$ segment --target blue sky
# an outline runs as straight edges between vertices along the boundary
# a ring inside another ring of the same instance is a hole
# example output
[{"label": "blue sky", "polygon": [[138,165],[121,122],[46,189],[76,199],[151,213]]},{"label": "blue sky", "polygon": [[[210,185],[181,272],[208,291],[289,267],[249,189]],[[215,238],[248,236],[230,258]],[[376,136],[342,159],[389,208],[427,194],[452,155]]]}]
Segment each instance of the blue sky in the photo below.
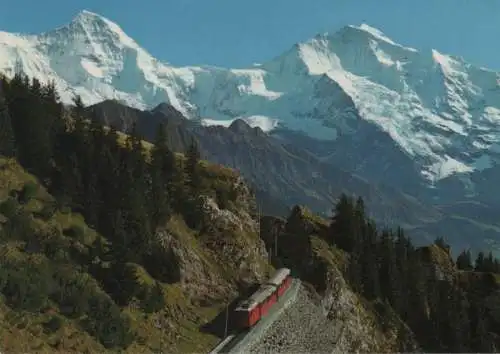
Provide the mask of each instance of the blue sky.
[{"label": "blue sky", "polygon": [[472,63],[500,70],[500,0],[309,0],[132,0],[0,0],[0,31],[36,33],[49,30],[69,22],[80,10],[85,9],[101,14],[117,23],[142,46],[159,59],[178,65],[208,64],[229,67],[244,67],[256,62],[266,61],[280,54],[295,43],[309,38],[320,32],[334,31],[347,24],[359,24],[364,22],[380,29],[397,42],[422,50],[437,49],[442,52],[462,56]]}]

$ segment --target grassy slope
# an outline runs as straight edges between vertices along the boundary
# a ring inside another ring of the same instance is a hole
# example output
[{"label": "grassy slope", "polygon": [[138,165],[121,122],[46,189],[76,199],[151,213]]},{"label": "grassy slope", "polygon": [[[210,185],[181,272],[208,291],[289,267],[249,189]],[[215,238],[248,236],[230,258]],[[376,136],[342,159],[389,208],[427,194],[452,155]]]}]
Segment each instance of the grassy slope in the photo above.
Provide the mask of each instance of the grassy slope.
[{"label": "grassy slope", "polygon": [[[126,351],[132,353],[163,349],[169,352],[204,351],[216,343],[218,338],[212,335],[200,332],[199,327],[216,316],[224,304],[222,303],[204,307],[191,303],[179,284],[163,285],[165,290],[167,305],[164,310],[153,314],[146,314],[136,306],[130,305],[122,311],[131,315],[133,329],[138,333],[137,339]],[[24,312],[10,307],[0,294],[0,347],[3,352],[71,352],[78,351],[105,352],[104,347],[93,337],[79,327],[78,320],[58,316],[60,310],[55,303],[39,313]],[[74,225],[84,230],[84,236],[80,243],[90,245],[99,235],[86,225],[82,215],[58,211],[47,220],[36,217],[36,213],[54,199],[43,189],[33,176],[29,174],[14,161],[0,158],[0,201],[4,201],[12,190],[20,190],[26,182],[34,182],[39,186],[36,196],[26,204],[21,206],[24,211],[28,212],[37,228],[41,229],[55,227],[63,230]],[[22,241],[0,238],[0,254],[2,261],[11,260],[20,266],[42,264],[47,265],[51,272],[58,272],[62,266],[53,262],[42,253],[26,253]],[[168,227],[172,234],[176,235],[181,243],[189,245],[190,250],[197,253],[210,271],[220,272],[220,268],[211,253],[207,252],[191,230],[186,227],[181,217],[177,216],[170,221]],[[208,166],[204,165],[207,178],[218,177],[212,182],[216,185],[224,185],[230,179],[234,179],[234,175],[230,170],[216,166]],[[54,331],[47,330],[44,325],[55,316],[63,319],[61,327]],[[154,281],[140,265],[133,265],[141,281],[146,283]],[[74,272],[81,267],[77,264],[69,264],[69,271]],[[70,238],[65,236],[61,243],[61,248],[70,243]],[[98,292],[102,291],[96,281],[92,281],[91,285]],[[0,222],[5,222],[6,218],[0,214]]]}]

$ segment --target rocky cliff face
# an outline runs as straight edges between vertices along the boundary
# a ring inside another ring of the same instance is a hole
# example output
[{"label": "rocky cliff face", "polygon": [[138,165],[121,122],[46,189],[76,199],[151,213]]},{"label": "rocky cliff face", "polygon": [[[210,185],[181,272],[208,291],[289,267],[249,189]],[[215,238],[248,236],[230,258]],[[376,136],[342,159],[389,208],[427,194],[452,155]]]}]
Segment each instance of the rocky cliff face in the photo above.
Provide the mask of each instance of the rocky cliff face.
[{"label": "rocky cliff face", "polygon": [[449,247],[443,248],[435,244],[422,247],[417,250],[424,264],[426,273],[428,278],[440,280],[453,281],[457,275],[457,269],[455,264],[451,255],[451,250]]},{"label": "rocky cliff face", "polygon": [[200,195],[199,202],[205,223],[210,226],[199,231],[190,230],[180,219],[171,221],[171,227],[163,231],[161,235],[170,248],[176,259],[180,274],[180,281],[188,296],[205,302],[209,299],[227,299],[235,296],[239,286],[246,286],[262,282],[268,275],[270,269],[266,261],[268,256],[263,242],[258,236],[258,223],[252,216],[255,205],[252,193],[238,174],[228,170],[225,174],[225,188],[234,192],[232,199],[225,207],[218,205],[214,197],[207,195]]},{"label": "rocky cliff face", "polygon": [[303,207],[295,207],[287,220],[269,217],[264,217],[261,221],[261,234],[267,245],[271,246],[277,238],[279,245],[277,262],[281,262],[290,268],[306,285],[301,289],[296,303],[288,309],[276,325],[252,351],[256,352],[262,351],[295,352],[331,352],[335,353],[358,352],[391,352],[403,350],[413,351],[418,349],[418,345],[412,333],[393,311],[384,304],[370,304],[353,292],[345,280],[342,270],[349,260],[347,254],[329,245],[325,240],[327,225],[326,221],[314,215]]}]

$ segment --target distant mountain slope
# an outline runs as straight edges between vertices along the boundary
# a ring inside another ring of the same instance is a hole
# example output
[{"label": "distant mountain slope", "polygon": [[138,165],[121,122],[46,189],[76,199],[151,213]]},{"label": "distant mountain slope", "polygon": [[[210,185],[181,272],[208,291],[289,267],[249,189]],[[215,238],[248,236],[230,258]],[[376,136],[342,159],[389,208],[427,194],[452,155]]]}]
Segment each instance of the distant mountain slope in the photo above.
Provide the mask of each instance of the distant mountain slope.
[{"label": "distant mountain slope", "polygon": [[[500,212],[496,182],[500,178],[499,149],[500,90],[498,84],[498,73],[470,65],[460,58],[450,57],[436,51],[422,52],[395,43],[377,30],[366,25],[345,27],[334,33],[326,33],[294,46],[284,53],[261,65],[246,69],[228,69],[213,67],[173,67],[154,58],[112,21],[93,13],[83,10],[67,25],[39,35],[25,35],[0,32],[0,71],[10,77],[18,70],[43,81],[54,80],[63,100],[68,104],[75,93],[80,94],[87,105],[116,99],[136,109],[149,110],[165,102],[193,122],[192,133],[198,136],[209,159],[241,169],[245,176],[278,205],[288,200],[308,204],[319,211],[325,211],[330,197],[344,188],[362,195],[369,201],[378,200],[374,205],[389,204],[394,213],[381,212],[382,216],[416,227],[415,220],[434,220],[442,212],[422,206],[435,205],[440,210],[442,205],[468,205],[466,215],[474,215],[474,222],[489,225],[492,221],[479,211],[486,208],[493,214]],[[270,141],[258,130],[254,134],[237,126],[227,130],[217,127],[202,129],[199,125],[221,125],[229,127],[235,119],[241,119],[253,127],[259,126],[276,139]],[[140,114],[152,122],[140,121],[148,136],[162,117],[157,111]],[[189,133],[176,127],[177,146],[184,146]],[[129,109],[107,113],[106,119],[125,118]],[[439,230],[454,230],[452,218],[445,222]],[[480,238],[489,238],[491,234],[481,231]],[[382,185],[390,186],[389,190],[405,192],[387,192]]]},{"label": "distant mountain slope", "polygon": [[[186,119],[174,108],[166,104],[162,104],[149,111],[143,111],[125,106],[115,101],[106,101],[87,108],[89,116],[107,125],[115,125],[120,131],[125,131],[135,123],[146,140],[153,140],[157,128],[160,123],[166,124],[170,144],[175,151],[184,152],[194,137],[199,143],[203,157],[211,161],[237,169],[253,187],[263,214],[281,216],[288,215],[291,207],[296,204],[308,205],[316,211],[329,215],[334,201],[342,192],[363,196],[372,216],[381,222],[392,225],[398,223],[407,228],[418,244],[433,240],[438,235],[444,235],[457,249],[471,247],[475,249],[484,248],[484,241],[490,246],[500,240],[495,219],[489,216],[485,221],[475,221],[487,216],[484,212],[485,205],[465,205],[461,208],[459,204],[440,207],[434,207],[414,197],[382,184],[371,183],[360,177],[324,162],[296,145],[292,145],[267,135],[259,128],[252,128],[242,120],[236,120],[228,128],[217,126],[204,127],[197,122]],[[467,216],[467,210],[477,210],[480,214]],[[470,237],[481,233],[481,238]]]}]

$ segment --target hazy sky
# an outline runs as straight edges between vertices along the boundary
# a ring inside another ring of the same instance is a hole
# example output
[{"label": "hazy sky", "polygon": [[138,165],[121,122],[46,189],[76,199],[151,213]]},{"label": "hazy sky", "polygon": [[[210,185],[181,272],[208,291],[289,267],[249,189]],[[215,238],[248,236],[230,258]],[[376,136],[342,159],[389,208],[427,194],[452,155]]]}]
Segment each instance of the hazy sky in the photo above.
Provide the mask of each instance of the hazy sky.
[{"label": "hazy sky", "polygon": [[309,38],[320,32],[333,32],[345,25],[366,23],[380,29],[396,42],[422,50],[437,49],[443,53],[459,55],[472,63],[500,70],[500,0],[301,0],[85,0],[0,0],[0,31],[37,33],[49,30],[69,22],[80,10],[85,9],[98,13],[119,24],[125,32],[157,58],[178,65],[208,64],[229,67],[241,67],[268,60],[280,54],[295,43]]}]

